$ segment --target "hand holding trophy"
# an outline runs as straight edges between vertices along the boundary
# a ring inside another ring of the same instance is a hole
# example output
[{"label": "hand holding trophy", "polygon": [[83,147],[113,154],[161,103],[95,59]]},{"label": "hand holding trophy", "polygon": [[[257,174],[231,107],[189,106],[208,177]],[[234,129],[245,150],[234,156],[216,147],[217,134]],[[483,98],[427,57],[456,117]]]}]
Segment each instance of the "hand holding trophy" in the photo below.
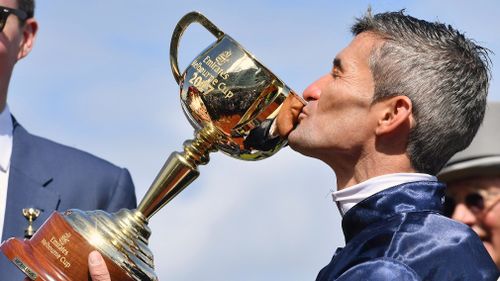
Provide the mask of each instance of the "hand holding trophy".
[{"label": "hand holding trophy", "polygon": [[[173,74],[180,87],[180,96],[183,109],[195,131],[195,139],[184,142],[184,151],[172,153],[135,211],[123,209],[114,214],[98,211],[69,210],[62,213],[54,212],[30,240],[12,238],[1,244],[0,249],[31,280],[49,281],[56,280],[88,280],[87,255],[95,249],[101,253],[109,269],[112,280],[157,280],[154,270],[153,257],[147,245],[151,233],[148,224],[150,218],[194,180],[199,176],[197,165],[209,163],[209,152],[219,150],[235,158],[246,160],[259,160],[273,155],[286,143],[286,139],[277,136],[285,134],[279,130],[276,134],[268,133],[284,105],[306,103],[233,39],[220,30],[204,16],[195,11],[184,16],[176,26],[171,40],[170,59]],[[182,74],[179,70],[177,59],[179,40],[188,26],[195,22],[200,23],[218,39],[194,59]]]}]

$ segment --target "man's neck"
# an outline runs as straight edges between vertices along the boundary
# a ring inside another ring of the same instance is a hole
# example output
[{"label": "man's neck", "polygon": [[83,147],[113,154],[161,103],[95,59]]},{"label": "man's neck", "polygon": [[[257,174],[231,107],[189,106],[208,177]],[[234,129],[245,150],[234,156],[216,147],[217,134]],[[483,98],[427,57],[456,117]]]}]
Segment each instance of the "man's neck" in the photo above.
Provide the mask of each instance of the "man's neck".
[{"label": "man's neck", "polygon": [[360,183],[372,178],[388,174],[399,173],[412,173],[416,172],[414,168],[411,165],[408,157],[404,154],[402,155],[377,155],[380,157],[364,157],[360,158],[349,166],[347,165],[331,165],[336,174],[337,182],[337,190],[341,190]]}]

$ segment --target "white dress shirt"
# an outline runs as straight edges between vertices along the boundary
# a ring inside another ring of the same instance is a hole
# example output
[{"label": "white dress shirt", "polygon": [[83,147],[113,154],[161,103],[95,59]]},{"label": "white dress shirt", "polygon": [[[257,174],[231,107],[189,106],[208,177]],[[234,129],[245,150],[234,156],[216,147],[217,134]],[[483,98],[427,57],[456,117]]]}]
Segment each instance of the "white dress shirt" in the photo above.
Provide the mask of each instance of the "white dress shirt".
[{"label": "white dress shirt", "polygon": [[436,177],[431,175],[420,173],[394,173],[371,178],[358,184],[351,186],[339,191],[332,192],[332,196],[337,205],[342,216],[350,209],[358,203],[374,194],[394,186],[409,182],[422,181],[437,181]]},{"label": "white dress shirt", "polygon": [[0,241],[2,236],[3,231],[4,219],[6,208],[7,193],[10,163],[12,151],[13,143],[13,126],[11,117],[9,109],[7,104],[4,109],[0,114]]}]

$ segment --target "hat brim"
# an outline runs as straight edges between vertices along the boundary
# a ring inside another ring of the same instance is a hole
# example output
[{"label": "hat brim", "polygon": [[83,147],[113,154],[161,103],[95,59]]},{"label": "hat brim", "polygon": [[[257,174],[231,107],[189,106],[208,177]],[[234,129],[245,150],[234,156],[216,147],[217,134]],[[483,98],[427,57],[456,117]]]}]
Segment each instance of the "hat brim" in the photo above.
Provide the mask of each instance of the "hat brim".
[{"label": "hat brim", "polygon": [[492,156],[487,156],[479,158],[470,159],[448,164],[437,176],[440,181],[447,182],[473,177],[480,176],[491,176],[500,175],[500,155],[494,155]]}]

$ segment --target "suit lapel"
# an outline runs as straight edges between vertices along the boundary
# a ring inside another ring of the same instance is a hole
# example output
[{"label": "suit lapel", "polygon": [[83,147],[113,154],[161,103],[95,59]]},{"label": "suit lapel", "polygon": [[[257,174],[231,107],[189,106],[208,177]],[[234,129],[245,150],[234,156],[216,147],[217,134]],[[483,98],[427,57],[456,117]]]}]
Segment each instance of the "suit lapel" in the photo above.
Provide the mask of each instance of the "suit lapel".
[{"label": "suit lapel", "polygon": [[28,132],[14,120],[13,146],[9,176],[7,199],[2,241],[10,237],[23,237],[26,228],[28,224],[22,213],[22,209],[31,207],[39,209],[41,212],[40,216],[35,220],[34,225],[37,229],[49,217],[53,210],[56,210],[60,200],[60,195],[49,188],[53,178],[51,172],[47,170],[46,165],[41,165],[37,155],[36,141]]}]

